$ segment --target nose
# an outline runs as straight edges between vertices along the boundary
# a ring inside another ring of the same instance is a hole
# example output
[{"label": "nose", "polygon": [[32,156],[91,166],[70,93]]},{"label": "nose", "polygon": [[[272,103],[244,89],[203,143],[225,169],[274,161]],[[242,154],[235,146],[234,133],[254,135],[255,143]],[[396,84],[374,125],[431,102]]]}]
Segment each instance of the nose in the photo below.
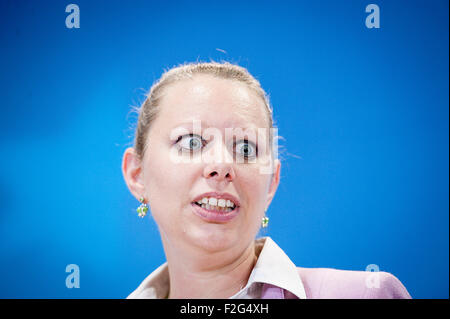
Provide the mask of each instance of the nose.
[{"label": "nose", "polygon": [[206,165],[203,172],[203,175],[206,179],[215,181],[220,182],[224,181],[229,182],[233,181],[235,178],[235,174],[233,169],[232,164],[226,163],[212,163],[207,165]]},{"label": "nose", "polygon": [[[215,144],[204,158],[206,164],[203,171],[203,175],[207,180],[220,182],[224,181],[229,182],[233,181],[235,178],[235,173],[233,167],[233,159],[228,152],[225,146],[221,143],[215,143]],[[213,151],[213,155],[209,154]]]}]

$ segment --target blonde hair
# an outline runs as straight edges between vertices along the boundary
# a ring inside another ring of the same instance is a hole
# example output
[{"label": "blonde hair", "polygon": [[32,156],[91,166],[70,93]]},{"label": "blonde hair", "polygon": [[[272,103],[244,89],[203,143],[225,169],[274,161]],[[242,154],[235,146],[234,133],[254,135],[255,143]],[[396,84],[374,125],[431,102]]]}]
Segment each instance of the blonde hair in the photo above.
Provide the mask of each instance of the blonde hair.
[{"label": "blonde hair", "polygon": [[[259,81],[250,74],[247,69],[238,65],[227,62],[212,62],[206,62],[186,63],[172,68],[164,72],[160,79],[153,84],[145,100],[138,110],[138,118],[135,136],[134,147],[138,156],[142,159],[146,149],[146,142],[149,130],[158,113],[160,103],[166,89],[172,84],[185,79],[192,79],[194,75],[201,74],[211,75],[223,79],[227,79],[240,82],[244,84],[261,98],[264,103],[270,129],[274,126],[273,113],[268,96],[261,86]],[[271,130],[270,137],[270,147],[272,147],[273,137]]]}]

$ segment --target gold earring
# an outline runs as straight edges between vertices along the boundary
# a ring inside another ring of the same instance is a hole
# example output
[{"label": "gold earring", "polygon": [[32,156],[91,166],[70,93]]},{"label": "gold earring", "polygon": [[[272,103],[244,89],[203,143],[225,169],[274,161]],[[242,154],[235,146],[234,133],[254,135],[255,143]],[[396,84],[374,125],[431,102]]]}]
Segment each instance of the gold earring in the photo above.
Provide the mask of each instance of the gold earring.
[{"label": "gold earring", "polygon": [[148,210],[148,205],[147,205],[144,197],[142,197],[138,200],[141,202],[141,205],[137,208],[138,216],[142,218],[147,214]]}]

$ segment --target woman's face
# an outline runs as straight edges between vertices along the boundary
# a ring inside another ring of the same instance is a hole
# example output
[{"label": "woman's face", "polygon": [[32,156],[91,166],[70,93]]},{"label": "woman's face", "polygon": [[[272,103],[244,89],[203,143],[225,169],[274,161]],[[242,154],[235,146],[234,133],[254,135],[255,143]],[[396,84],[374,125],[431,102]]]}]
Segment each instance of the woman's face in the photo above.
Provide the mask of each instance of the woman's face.
[{"label": "woman's face", "polygon": [[[184,80],[176,83],[167,88],[159,106],[159,112],[148,133],[147,147],[142,163],[142,182],[152,215],[157,223],[164,242],[176,245],[189,245],[211,252],[247,247],[257,234],[265,211],[274,195],[279,182],[280,162],[272,159],[271,150],[267,148],[256,155],[256,146],[260,150],[267,146],[269,133],[268,120],[263,101],[243,84],[206,75],[196,75],[193,80]],[[205,212],[195,201],[201,201],[203,197],[214,198],[225,197],[227,205],[233,202],[238,205],[232,212]],[[232,134],[240,129],[253,133],[246,137]],[[273,174],[267,174],[268,166],[274,167]],[[202,195],[212,192],[218,193],[212,196]],[[258,135],[258,128],[266,133]]]}]

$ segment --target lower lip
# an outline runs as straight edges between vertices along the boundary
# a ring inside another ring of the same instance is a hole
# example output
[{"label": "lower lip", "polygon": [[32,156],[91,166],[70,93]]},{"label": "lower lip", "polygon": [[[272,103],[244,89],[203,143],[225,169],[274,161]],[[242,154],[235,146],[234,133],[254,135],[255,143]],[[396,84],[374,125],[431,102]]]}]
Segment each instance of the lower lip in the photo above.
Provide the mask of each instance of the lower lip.
[{"label": "lower lip", "polygon": [[236,207],[233,211],[227,212],[216,212],[208,210],[205,209],[193,203],[192,202],[192,206],[195,214],[200,217],[204,220],[208,222],[224,223],[229,221],[231,220],[238,215],[239,211],[239,207]]}]

